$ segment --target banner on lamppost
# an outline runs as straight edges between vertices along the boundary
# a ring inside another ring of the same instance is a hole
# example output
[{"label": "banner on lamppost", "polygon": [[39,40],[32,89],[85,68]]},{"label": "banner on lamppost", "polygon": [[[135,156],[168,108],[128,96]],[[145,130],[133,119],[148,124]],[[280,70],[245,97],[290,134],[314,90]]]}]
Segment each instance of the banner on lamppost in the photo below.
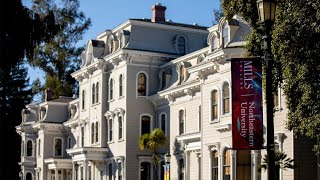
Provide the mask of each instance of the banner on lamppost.
[{"label": "banner on lamppost", "polygon": [[249,149],[253,150],[258,149],[262,149],[263,141],[263,121],[262,98],[262,73],[261,60],[258,58],[232,58],[231,61],[232,90],[232,133],[233,149]]}]

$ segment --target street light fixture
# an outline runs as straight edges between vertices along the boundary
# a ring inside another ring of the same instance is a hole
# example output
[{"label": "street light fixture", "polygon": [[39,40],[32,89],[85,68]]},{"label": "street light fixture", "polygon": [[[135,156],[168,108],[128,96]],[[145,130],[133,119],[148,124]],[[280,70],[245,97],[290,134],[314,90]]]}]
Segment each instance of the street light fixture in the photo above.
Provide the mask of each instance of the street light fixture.
[{"label": "street light fixture", "polygon": [[273,57],[271,51],[271,27],[275,19],[276,4],[274,0],[258,0],[257,5],[259,16],[260,21],[264,27],[265,33],[264,38],[263,36],[264,42],[264,58],[266,65],[265,81],[266,83],[266,100],[267,112],[266,116],[267,122],[267,151],[268,169],[267,167],[268,173],[268,180],[275,180],[275,154],[274,149],[275,151],[274,138],[274,124],[273,115],[274,105],[272,88],[273,80],[272,74],[273,64]]}]

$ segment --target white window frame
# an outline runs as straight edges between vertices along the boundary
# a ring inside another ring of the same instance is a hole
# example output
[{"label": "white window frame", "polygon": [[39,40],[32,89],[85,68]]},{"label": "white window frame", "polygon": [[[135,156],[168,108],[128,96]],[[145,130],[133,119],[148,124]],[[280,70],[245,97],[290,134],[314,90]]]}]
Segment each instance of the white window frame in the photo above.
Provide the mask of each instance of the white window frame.
[{"label": "white window frame", "polygon": [[[144,71],[139,71],[136,75],[136,85],[135,83],[136,89],[135,88],[136,94],[137,99],[139,97],[148,97],[149,93],[149,78],[148,73],[147,73]],[[139,76],[142,72],[145,76],[146,80],[145,83],[146,81],[145,87],[145,91],[146,91],[144,96],[138,94],[138,80]]]},{"label": "white window frame", "polygon": [[[125,88],[124,83],[124,75],[121,73],[119,76],[119,87],[118,85],[119,89],[119,98],[124,97],[124,86]],[[120,88],[121,86],[121,90],[120,92]],[[121,95],[120,93],[121,91]]]},{"label": "white window frame", "polygon": [[[178,129],[178,134],[177,132],[178,136],[186,134],[186,109],[184,108],[180,108],[178,111],[178,127],[177,125]],[[183,127],[184,125],[183,129],[184,131],[181,135],[180,132],[180,111],[182,110],[184,114],[183,113],[184,118],[184,122]]]},{"label": "white window frame", "polygon": [[[53,143],[53,157],[63,157],[64,155],[64,142],[63,138],[59,137],[55,137]],[[55,155],[55,145],[56,139],[60,139],[61,141],[61,155],[59,156],[60,155]]]},{"label": "white window frame", "polygon": [[[220,111],[220,113],[222,117],[229,116],[232,114],[232,100],[231,102],[232,98],[231,89],[232,89],[230,81],[228,79],[224,79],[224,80],[221,85],[220,98],[221,96],[219,103],[220,101],[221,106]],[[224,83],[228,83],[229,87],[229,112],[225,113],[224,112],[224,100],[223,89]]]},{"label": "white window frame", "polygon": [[[221,100],[220,96],[221,98],[220,94],[221,95],[219,88],[215,87],[210,91],[210,99],[209,104],[210,110],[209,114],[210,112],[209,118],[210,116],[209,121],[211,123],[216,123],[220,121],[220,109],[221,103],[220,98]],[[217,93],[217,118],[213,119],[212,114],[213,109],[212,108],[212,95],[213,91],[216,91]]]},{"label": "white window frame", "polygon": [[[119,115],[118,118],[118,141],[123,141],[124,139],[124,119],[123,115]],[[120,133],[120,125],[119,121],[120,123],[120,119],[121,117],[122,128],[121,135],[122,137],[121,138],[119,137]]]}]

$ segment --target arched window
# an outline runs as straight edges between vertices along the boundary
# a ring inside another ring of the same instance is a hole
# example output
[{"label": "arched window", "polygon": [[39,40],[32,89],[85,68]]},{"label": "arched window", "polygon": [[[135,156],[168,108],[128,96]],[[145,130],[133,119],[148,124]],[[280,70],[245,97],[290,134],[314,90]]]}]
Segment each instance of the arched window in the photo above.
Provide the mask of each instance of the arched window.
[{"label": "arched window", "polygon": [[178,44],[177,45],[179,55],[184,55],[186,52],[186,41],[184,37],[180,36],[179,36],[177,40]]},{"label": "arched window", "polygon": [[185,114],[184,110],[180,110],[179,113],[179,135],[181,135],[185,133],[184,131],[185,121]]},{"label": "arched window", "polygon": [[140,180],[151,180],[151,163],[147,162],[142,162],[141,165],[140,174],[141,172],[140,176]]},{"label": "arched window", "polygon": [[62,139],[58,138],[56,138],[54,144],[54,156],[62,156]]},{"label": "arched window", "polygon": [[98,142],[99,140],[99,125],[97,121],[95,124],[95,142]]},{"label": "arched window", "polygon": [[142,116],[141,119],[141,135],[148,133],[150,133],[151,129],[151,118],[148,116]]},{"label": "arched window", "polygon": [[181,84],[185,79],[185,68],[182,64],[179,68],[179,83]]},{"label": "arched window", "polygon": [[218,162],[219,156],[217,151],[210,152],[212,153],[211,165],[212,163],[212,180],[218,180],[218,175],[219,169]]},{"label": "arched window", "polygon": [[108,44],[109,46],[109,52],[112,53],[115,51],[114,42],[113,36],[112,39],[111,37]]},{"label": "arched window", "polygon": [[119,116],[118,119],[119,130],[118,131],[119,134],[118,135],[119,140],[123,139],[123,123],[122,116]]},{"label": "arched window", "polygon": [[94,123],[92,123],[91,126],[91,142],[94,143],[95,143],[95,136],[94,138],[95,135],[95,131],[94,133],[95,128],[94,127]]},{"label": "arched window", "polygon": [[113,92],[114,94],[113,87],[113,79],[110,79],[109,86],[110,93],[109,91],[110,94],[109,97],[109,100],[113,100]]},{"label": "arched window", "polygon": [[109,142],[113,141],[113,120],[111,119],[109,119],[108,122],[109,134],[108,132],[109,136]]},{"label": "arched window", "polygon": [[226,81],[223,85],[223,114],[229,113],[230,111],[230,96],[229,89],[229,85]]},{"label": "arched window", "polygon": [[236,161],[237,165],[236,166],[237,168],[236,173],[237,171],[237,175],[236,179],[250,179],[251,171],[251,155],[250,150],[237,150],[237,159]]},{"label": "arched window", "polygon": [[96,85],[96,103],[100,102],[99,101],[99,82],[97,82]]},{"label": "arched window", "polygon": [[217,119],[218,117],[218,94],[216,90],[213,90],[211,93],[211,102],[212,106],[211,109],[212,107],[211,112],[211,121],[213,121]]},{"label": "arched window", "polygon": [[231,160],[230,162],[230,150],[226,150],[224,153],[223,169],[223,180],[230,180],[230,172],[231,174],[230,164]]},{"label": "arched window", "polygon": [[137,83],[138,88],[137,90],[138,96],[146,96],[146,75],[144,73],[140,73],[138,76],[138,85]]},{"label": "arched window", "polygon": [[230,39],[229,38],[229,26],[226,22],[223,24],[222,33],[222,39],[223,47],[227,47],[226,46]]},{"label": "arched window", "polygon": [[32,180],[32,175],[29,171],[26,175],[26,180]]},{"label": "arched window", "polygon": [[27,143],[27,156],[32,156],[33,146],[33,144],[31,140],[28,140]]},{"label": "arched window", "polygon": [[86,95],[85,90],[82,90],[82,109],[85,109],[85,97]]},{"label": "arched window", "polygon": [[211,46],[212,50],[216,50],[219,46],[219,40],[217,36],[218,35],[214,35],[212,38],[212,41],[211,44],[212,42]]},{"label": "arched window", "polygon": [[160,127],[163,132],[166,133],[166,115],[164,114],[162,114],[160,118],[161,118],[161,120],[160,123],[161,121]]},{"label": "arched window", "polygon": [[92,104],[96,103],[95,102],[95,84],[93,84],[92,87]]},{"label": "arched window", "polygon": [[120,74],[119,81],[119,97],[123,96],[123,76],[124,75]]}]

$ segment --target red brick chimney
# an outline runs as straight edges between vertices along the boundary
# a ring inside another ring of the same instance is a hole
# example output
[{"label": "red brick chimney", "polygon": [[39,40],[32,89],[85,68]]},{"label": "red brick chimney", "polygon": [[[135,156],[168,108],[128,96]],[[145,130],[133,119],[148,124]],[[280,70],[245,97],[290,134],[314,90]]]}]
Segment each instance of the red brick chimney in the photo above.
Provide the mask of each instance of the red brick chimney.
[{"label": "red brick chimney", "polygon": [[150,21],[155,22],[165,22],[165,12],[166,8],[164,5],[163,7],[161,3],[157,3],[157,4],[152,6],[152,20]]},{"label": "red brick chimney", "polygon": [[53,93],[51,89],[49,88],[48,87],[45,91],[45,101],[49,101],[53,99],[52,98]]}]

